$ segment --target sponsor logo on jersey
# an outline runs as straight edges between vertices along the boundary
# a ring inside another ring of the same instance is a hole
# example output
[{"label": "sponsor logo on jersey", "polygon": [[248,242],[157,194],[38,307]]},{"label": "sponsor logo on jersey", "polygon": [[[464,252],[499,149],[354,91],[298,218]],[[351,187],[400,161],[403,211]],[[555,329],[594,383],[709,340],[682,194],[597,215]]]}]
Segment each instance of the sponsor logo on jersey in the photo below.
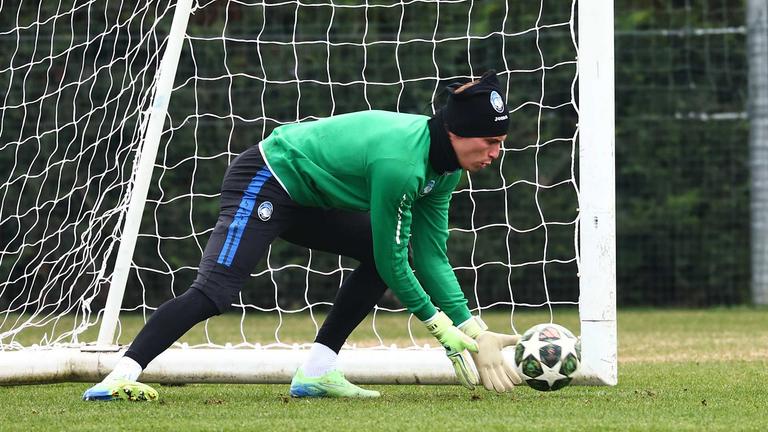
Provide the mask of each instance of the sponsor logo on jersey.
[{"label": "sponsor logo on jersey", "polygon": [[425,195],[431,192],[433,189],[435,185],[435,180],[430,180],[427,184],[423,189],[422,191],[422,195]]},{"label": "sponsor logo on jersey", "polygon": [[504,109],[504,103],[499,93],[494,90],[494,91],[491,92],[490,97],[490,102],[492,106],[497,112],[502,113]]},{"label": "sponsor logo on jersey", "polygon": [[502,116],[496,116],[494,119],[495,122],[502,121],[508,119],[508,116],[506,115]]},{"label": "sponsor logo on jersey", "polygon": [[266,201],[259,205],[257,211],[258,217],[263,221],[267,221],[271,218],[273,211],[273,205],[270,201]]}]

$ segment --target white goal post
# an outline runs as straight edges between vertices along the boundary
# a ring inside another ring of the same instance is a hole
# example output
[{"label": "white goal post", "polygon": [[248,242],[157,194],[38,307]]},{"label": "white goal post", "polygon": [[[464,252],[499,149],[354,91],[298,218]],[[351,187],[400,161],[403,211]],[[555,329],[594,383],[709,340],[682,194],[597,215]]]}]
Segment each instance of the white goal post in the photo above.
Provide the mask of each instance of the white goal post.
[{"label": "white goal post", "polygon": [[[469,236],[471,247],[471,265],[454,264],[458,270],[474,273],[474,295],[478,297],[478,273],[497,264],[509,272],[524,268],[537,267],[542,274],[546,300],[535,305],[515,300],[510,276],[503,283],[509,285],[509,302],[484,302],[476,297],[473,312],[481,312],[499,306],[513,309],[536,306],[548,309],[551,317],[555,306],[569,305],[578,307],[582,345],[582,366],[574,383],[594,385],[615,385],[617,380],[616,273],[616,245],[614,159],[614,84],[613,0],[574,1],[567,15],[567,21],[549,25],[540,23],[543,1],[539,6],[539,19],[527,30],[491,30],[486,34],[475,34],[482,26],[472,22],[473,10],[483,7],[481,2],[457,0],[442,1],[428,0],[414,0],[410,2],[366,2],[307,2],[286,1],[278,5],[297,9],[313,7],[332,9],[324,46],[330,58],[332,49],[349,46],[363,49],[362,88],[369,108],[377,108],[370,101],[375,98],[374,91],[388,83],[366,80],[366,70],[374,55],[370,52],[390,45],[369,41],[369,17],[379,12],[395,12],[400,14],[400,24],[393,23],[396,43],[394,48],[396,69],[400,74],[391,86],[400,88],[395,107],[400,110],[402,97],[409,85],[431,78],[436,83],[432,95],[435,102],[439,100],[440,82],[453,77],[441,75],[435,54],[439,44],[464,43],[469,64],[467,68],[468,74],[459,76],[463,78],[476,76],[481,67],[472,65],[472,56],[477,52],[469,46],[499,37],[504,69],[497,72],[508,77],[508,89],[513,76],[540,73],[541,98],[536,101],[524,101],[517,104],[510,103],[510,110],[522,112],[534,108],[538,131],[545,120],[557,115],[559,108],[573,109],[578,116],[578,124],[571,136],[543,138],[540,133],[529,143],[505,151],[504,159],[532,150],[535,154],[536,177],[533,181],[505,179],[503,169],[499,169],[501,186],[496,189],[470,177],[467,186],[457,192],[457,199],[467,196],[467,202],[471,202],[472,218],[465,230],[462,226],[452,228],[452,234]],[[188,197],[163,199],[162,192],[159,199],[148,198],[158,168],[162,168],[164,173],[172,163],[158,160],[158,151],[173,142],[173,136],[191,117],[175,122],[167,108],[177,102],[197,105],[198,99],[179,101],[173,98],[174,91],[184,87],[216,79],[203,76],[197,76],[184,82],[178,82],[177,70],[183,50],[192,48],[188,31],[188,21],[198,13],[202,14],[210,2],[187,0],[179,0],[174,7],[152,12],[157,20],[166,23],[171,22],[167,38],[163,41],[149,42],[155,35],[145,38],[142,43],[152,43],[163,48],[156,58],[150,58],[142,73],[154,75],[149,85],[143,84],[140,76],[130,76],[126,88],[138,87],[137,93],[145,92],[136,97],[136,111],[124,113],[137,119],[133,134],[136,138],[126,151],[118,151],[113,155],[123,172],[128,172],[126,180],[109,190],[120,189],[119,205],[106,211],[114,228],[100,245],[98,253],[89,250],[83,254],[83,272],[94,275],[94,282],[80,294],[58,294],[54,304],[73,304],[51,320],[57,321],[64,315],[76,315],[75,325],[60,335],[46,333],[41,342],[29,345],[18,341],[24,328],[42,326],[44,315],[48,320],[45,303],[51,295],[49,286],[76,285],[75,281],[56,277],[46,282],[41,295],[31,288],[27,293],[27,280],[42,279],[43,270],[52,266],[47,260],[55,259],[55,254],[45,255],[42,266],[34,268],[34,257],[21,264],[13,260],[35,245],[48,243],[53,236],[44,228],[39,241],[31,234],[20,234],[10,228],[4,229],[3,224],[14,220],[20,227],[24,219],[32,212],[36,215],[44,210],[49,202],[55,202],[58,198],[48,201],[38,196],[37,207],[33,211],[26,211],[8,201],[13,188],[21,182],[25,185],[37,179],[34,168],[38,156],[31,160],[29,170],[16,179],[15,175],[17,164],[14,160],[9,178],[4,178],[3,200],[0,209],[0,233],[10,239],[0,255],[0,356],[0,384],[38,383],[64,381],[97,381],[109,372],[126,347],[116,344],[116,331],[119,327],[119,315],[125,312],[124,291],[133,289],[130,285],[131,271],[163,272],[152,269],[146,269],[136,263],[134,253],[137,242],[141,237],[142,218],[148,214],[148,202],[152,202],[158,214],[160,206],[170,201],[189,199],[191,203],[197,195],[209,199],[204,193],[191,191]],[[149,382],[180,383],[206,382],[287,383],[303,359],[307,345],[283,344],[278,341],[277,347],[255,343],[229,343],[224,347],[216,346],[188,348],[177,346],[160,355],[142,375],[142,380]],[[340,365],[348,378],[357,383],[400,383],[447,384],[456,382],[451,365],[439,348],[421,348],[415,343],[402,349],[390,349],[381,342],[378,347],[361,349],[345,346],[340,356]],[[227,61],[227,43],[256,43],[260,60],[263,47],[276,50],[292,49],[297,63],[292,65],[297,97],[295,122],[316,118],[323,115],[300,113],[303,86],[326,85],[331,89],[331,115],[335,112],[338,95],[334,96],[334,87],[340,91],[361,83],[356,80],[342,80],[332,77],[330,60],[326,59],[327,83],[318,82],[314,79],[301,79],[298,72],[299,49],[313,46],[313,41],[306,41],[295,31],[285,39],[269,40],[264,23],[268,18],[266,3],[251,4],[230,2],[243,9],[248,8],[261,10],[248,12],[261,17],[261,32],[248,42],[237,35],[229,35],[222,31],[220,37],[225,48],[223,69],[229,82],[229,97],[237,80],[247,78],[263,84],[259,104],[268,104],[267,83],[286,84],[280,79],[268,80],[265,68],[260,76],[251,71],[233,71]],[[519,184],[531,186],[541,223],[533,228],[516,227],[507,214],[498,216],[499,221],[475,226],[475,211],[479,192],[499,192],[504,194],[504,209],[509,207],[507,202],[512,187]],[[462,5],[467,8],[466,36],[462,37],[439,37],[437,18],[430,39],[405,39],[404,19],[406,7],[418,3],[437,10],[436,16],[440,17],[440,9]],[[540,180],[539,168],[540,152],[557,142],[566,142],[571,153],[570,172],[565,180],[547,183]],[[564,222],[545,219],[545,211],[539,201],[539,194],[562,186],[572,188],[577,199],[577,216]],[[550,297],[547,279],[547,266],[572,265],[578,270],[578,302],[558,301]],[[407,78],[401,72],[408,66],[400,64],[398,51],[422,42],[433,45],[432,59],[424,59],[430,66],[434,65],[435,77]],[[331,43],[331,30],[335,14],[348,10],[360,11],[365,18],[360,43]],[[535,69],[516,68],[507,64],[507,45],[515,36],[524,36],[534,39],[542,63]],[[545,61],[546,52],[542,49],[546,41],[539,42],[539,33],[551,29],[566,32],[573,40],[575,52],[571,60],[558,61],[553,64]],[[535,231],[544,231],[543,259],[514,262],[510,248],[514,246],[511,235],[531,233]],[[562,90],[570,95],[570,100],[558,105],[549,103],[545,96],[545,74],[570,66],[576,71],[569,88]],[[483,230],[491,230],[500,227],[506,231],[506,257],[482,259],[475,247]],[[46,59],[38,60],[42,55],[33,53],[25,66],[14,66],[19,50],[17,41],[17,51],[13,53],[9,64],[0,64],[0,76],[8,76],[8,88],[25,72],[28,76],[35,67],[46,68]],[[561,258],[547,245],[551,238],[548,229],[554,230],[564,227],[572,230],[573,258]],[[307,265],[292,265],[274,266],[268,262],[266,270],[257,272],[256,276],[273,282],[277,291],[275,271],[297,267],[307,272],[307,290],[311,276],[325,273],[311,269],[313,255],[310,251]],[[39,125],[53,120],[43,118],[43,108],[37,118],[28,117],[25,110],[22,121],[37,124],[36,140],[54,134],[58,149],[60,135],[68,127],[62,122],[46,133]],[[11,139],[0,123],[0,152],[28,145],[30,140],[21,132]],[[199,114],[196,106],[194,120],[203,122],[208,119],[254,123],[257,118],[240,118],[234,111],[224,114]],[[23,96],[20,105],[9,100],[7,95],[3,105],[3,112],[11,112],[21,107],[33,105],[34,99]],[[84,242],[91,242],[94,235],[68,225],[61,227],[56,236],[69,229]],[[280,308],[276,290],[274,309],[249,306],[242,300],[243,317],[247,310],[289,312]],[[80,336],[87,328],[99,325],[97,340],[82,340]],[[172,280],[184,266],[194,266],[196,262],[172,265],[165,263]],[[78,223],[94,226],[102,224],[101,220],[90,214],[91,219],[81,218]],[[327,273],[343,277],[348,270],[339,259],[338,269]],[[108,289],[104,308],[97,311],[91,311],[91,305],[105,300],[102,289]],[[193,171],[197,169],[197,161],[216,158],[208,155],[197,155],[198,148],[196,144]],[[109,101],[101,102],[95,101],[94,111],[109,110]],[[263,106],[258,120],[264,123],[272,120]],[[7,31],[0,29],[5,38],[21,35],[21,30]],[[57,58],[51,43],[49,75]],[[235,153],[228,142],[223,154],[228,160]],[[95,61],[93,79],[113,79],[111,72],[108,78],[99,75]],[[158,254],[162,248],[159,239],[174,240],[172,235],[164,236],[158,232]],[[129,308],[146,313],[153,309],[144,302],[142,307]],[[315,304],[328,305],[322,302],[314,303],[307,299],[308,306],[299,309],[312,311]],[[206,231],[198,232],[193,229],[189,238],[205,237]],[[83,78],[83,69],[78,79],[83,87],[90,83],[90,78]],[[35,21],[39,27],[51,20],[38,16]],[[132,11],[124,11],[125,15],[139,16],[138,7]],[[82,149],[85,145],[73,137],[71,142]],[[69,50],[73,50],[78,45],[73,35]],[[17,14],[17,25],[21,28],[25,26],[19,22],[22,12]],[[201,43],[209,42],[205,37],[194,37]],[[504,352],[512,362],[513,350]],[[152,74],[151,65],[158,63],[156,73]],[[53,21],[67,13],[58,11]],[[127,126],[122,127],[117,135],[122,137]],[[43,106],[47,96],[43,95],[38,101]],[[65,253],[60,259],[65,262],[70,259]],[[376,308],[384,313],[389,313],[389,308]],[[89,94],[90,100],[95,100],[99,95]],[[183,170],[183,159],[176,169]],[[116,255],[110,250],[118,244]],[[91,156],[91,164],[98,165],[95,159]],[[312,314],[312,321],[317,328],[317,322]],[[46,80],[44,93],[50,86]],[[230,101],[230,108],[239,102]],[[274,120],[278,124],[289,120]],[[119,97],[123,99],[125,93],[121,91]],[[69,158],[67,150],[62,158]],[[79,120],[74,120],[76,131]],[[227,17],[223,19],[226,31]],[[97,93],[91,86],[90,93]],[[16,210],[12,214],[5,211]],[[0,81],[0,87],[6,84]]]}]

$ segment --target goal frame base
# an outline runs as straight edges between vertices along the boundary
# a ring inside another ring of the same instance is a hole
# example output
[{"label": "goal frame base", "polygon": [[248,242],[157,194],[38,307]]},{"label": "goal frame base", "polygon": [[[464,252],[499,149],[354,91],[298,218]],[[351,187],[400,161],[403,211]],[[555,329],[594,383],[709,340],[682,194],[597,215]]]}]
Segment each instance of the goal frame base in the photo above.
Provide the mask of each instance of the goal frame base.
[{"label": "goal frame base", "polygon": [[[305,348],[285,349],[242,349],[174,348],[168,350],[156,358],[141,375],[141,380],[150,383],[175,384],[202,383],[288,384],[310,350]],[[110,372],[124,353],[125,346],[119,350],[97,351],[87,347],[75,348],[44,348],[0,353],[0,385],[41,384],[63,382],[98,382]],[[441,348],[427,349],[358,349],[342,349],[339,356],[339,367],[351,381],[361,384],[418,384],[441,385],[458,384],[451,364]],[[598,375],[591,368],[583,367],[572,382],[577,385],[610,385],[615,384]],[[514,350],[506,349],[503,354],[509,362],[513,362]]]}]

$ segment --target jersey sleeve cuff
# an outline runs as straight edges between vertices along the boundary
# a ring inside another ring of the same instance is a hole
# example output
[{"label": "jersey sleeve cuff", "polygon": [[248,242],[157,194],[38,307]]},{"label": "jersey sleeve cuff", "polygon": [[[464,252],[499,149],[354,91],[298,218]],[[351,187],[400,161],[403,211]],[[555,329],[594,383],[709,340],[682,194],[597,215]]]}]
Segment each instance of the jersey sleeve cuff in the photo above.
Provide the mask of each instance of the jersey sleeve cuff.
[{"label": "jersey sleeve cuff", "polygon": [[430,303],[428,303],[415,310],[410,310],[417,318],[423,322],[425,322],[430,319],[434,317],[437,313],[436,307]]},{"label": "jersey sleeve cuff", "polygon": [[472,316],[465,304],[460,307],[453,308],[449,310],[448,309],[444,309],[445,312],[451,320],[455,323],[464,323],[468,320],[472,318]]}]

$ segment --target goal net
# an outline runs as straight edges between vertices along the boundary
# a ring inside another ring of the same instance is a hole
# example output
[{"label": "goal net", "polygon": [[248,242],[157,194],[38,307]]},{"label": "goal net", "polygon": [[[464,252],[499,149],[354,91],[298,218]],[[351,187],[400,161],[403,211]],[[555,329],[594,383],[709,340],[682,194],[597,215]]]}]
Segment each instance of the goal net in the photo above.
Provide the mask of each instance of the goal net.
[{"label": "goal net", "polygon": [[[226,167],[238,154],[263,139],[277,126],[361,110],[377,109],[430,115],[445,102],[445,85],[496,69],[506,91],[512,126],[499,160],[483,172],[464,176],[452,198],[450,217],[449,257],[474,314],[482,315],[498,332],[522,332],[537,322],[559,322],[581,333],[584,355],[581,382],[611,384],[616,380],[613,165],[612,1],[597,1],[579,6],[575,1],[501,2],[414,0],[226,2],[180,0],[136,3],[77,1],[68,6],[23,0],[18,5],[0,4],[0,347],[0,383],[95,379],[104,374],[157,306],[188,289],[218,213],[219,188]],[[252,275],[230,313],[202,323],[149,366],[149,381],[287,382],[331,306],[337,289],[357,264],[353,261],[276,241]],[[349,340],[340,357],[348,376],[362,382],[453,382],[451,365],[417,321],[388,293]],[[33,372],[28,366],[31,360],[47,364]]]}]

